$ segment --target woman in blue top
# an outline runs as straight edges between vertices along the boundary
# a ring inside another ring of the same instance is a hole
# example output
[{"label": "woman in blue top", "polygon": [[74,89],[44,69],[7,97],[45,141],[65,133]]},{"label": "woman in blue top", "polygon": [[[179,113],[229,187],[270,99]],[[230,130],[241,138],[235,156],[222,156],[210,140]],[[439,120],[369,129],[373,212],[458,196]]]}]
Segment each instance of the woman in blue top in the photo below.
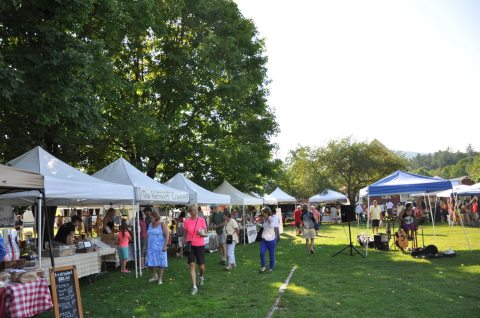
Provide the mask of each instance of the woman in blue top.
[{"label": "woman in blue top", "polygon": [[167,250],[169,232],[167,226],[160,220],[160,216],[158,212],[151,213],[152,221],[148,228],[147,237],[148,242],[147,247],[146,264],[152,273],[152,278],[148,281],[153,282],[157,281],[159,286],[163,284],[163,278],[164,268],[168,267]]}]

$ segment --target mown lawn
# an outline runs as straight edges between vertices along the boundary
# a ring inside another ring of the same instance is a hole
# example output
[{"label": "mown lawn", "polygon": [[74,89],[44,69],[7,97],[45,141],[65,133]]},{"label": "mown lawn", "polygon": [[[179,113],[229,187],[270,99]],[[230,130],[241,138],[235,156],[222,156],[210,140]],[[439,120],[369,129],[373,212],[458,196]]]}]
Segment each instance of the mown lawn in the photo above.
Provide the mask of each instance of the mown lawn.
[{"label": "mown lawn", "polygon": [[[441,251],[452,247],[457,253],[456,258],[416,259],[399,251],[388,252],[369,250],[368,257],[342,255],[330,256],[348,244],[348,227],[341,225],[324,225],[317,241],[317,254],[307,255],[303,241],[290,229],[285,232],[277,249],[277,266],[273,273],[259,274],[259,244],[237,246],[237,261],[239,268],[227,273],[219,263],[218,253],[207,254],[207,268],[206,285],[195,297],[189,294],[191,288],[186,260],[172,257],[162,287],[148,282],[149,274],[135,280],[135,273],[123,274],[113,271],[93,283],[82,279],[81,292],[85,317],[266,317],[278,295],[278,291],[293,267],[297,267],[273,317],[422,317],[480,317],[480,228],[465,228],[473,250],[469,250],[461,227],[437,226],[435,238],[431,226],[425,226],[425,244],[435,244]],[[352,238],[367,230],[356,226],[352,228]],[[46,314],[40,317],[51,317]]]}]

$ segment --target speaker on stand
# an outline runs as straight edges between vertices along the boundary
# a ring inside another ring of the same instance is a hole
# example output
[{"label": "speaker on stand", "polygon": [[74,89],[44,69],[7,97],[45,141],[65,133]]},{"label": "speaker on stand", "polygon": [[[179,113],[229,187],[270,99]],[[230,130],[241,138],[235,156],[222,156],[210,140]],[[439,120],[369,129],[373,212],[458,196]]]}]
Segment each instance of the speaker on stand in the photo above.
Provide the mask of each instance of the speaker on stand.
[{"label": "speaker on stand", "polygon": [[352,256],[356,254],[363,256],[361,257],[365,257],[358,249],[353,246],[351,234],[351,222],[355,222],[356,221],[355,210],[353,205],[342,205],[340,215],[341,213],[341,219],[342,223],[348,223],[349,233],[349,245],[346,246],[342,249],[333,255],[331,256],[334,257],[339,254],[348,249],[350,250],[349,255]]}]

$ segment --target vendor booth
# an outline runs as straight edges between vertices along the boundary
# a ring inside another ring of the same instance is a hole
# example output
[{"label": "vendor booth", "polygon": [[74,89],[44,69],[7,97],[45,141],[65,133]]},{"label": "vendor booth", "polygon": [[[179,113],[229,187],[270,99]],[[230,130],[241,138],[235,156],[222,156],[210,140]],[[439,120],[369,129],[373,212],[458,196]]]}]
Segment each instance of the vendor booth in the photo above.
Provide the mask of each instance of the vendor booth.
[{"label": "vendor booth", "polygon": [[[42,175],[44,179],[45,206],[89,206],[120,203],[132,205],[134,200],[133,186],[121,185],[94,178],[68,165],[39,147],[37,147],[8,163],[9,165]],[[42,222],[42,209],[38,209],[37,215],[38,251],[38,267],[46,269],[53,267],[56,260],[65,265],[75,265],[81,267],[82,259],[97,258],[97,263],[101,262],[101,257],[106,253],[115,253],[115,249],[90,248],[87,253],[77,254],[75,246],[62,250],[58,247],[47,246],[52,264],[48,265],[47,260],[42,257],[44,230],[44,223],[47,227],[47,233],[50,234],[49,225],[53,219]],[[27,191],[23,192],[0,194],[0,204],[21,205],[35,205],[39,198],[39,191]],[[79,277],[101,272],[97,265],[94,270],[79,271]],[[54,214],[47,216],[53,218]]]},{"label": "vendor booth", "polygon": [[282,211],[281,207],[278,206],[283,205],[290,205],[292,206],[291,210],[292,214],[295,207],[296,202],[296,198],[288,194],[278,187],[272,192],[264,197],[264,201],[270,200],[270,198],[271,198],[277,202],[277,207],[275,211],[275,212],[280,219],[280,233],[283,233],[283,224],[282,220],[283,220],[282,212],[291,212],[289,211]]},{"label": "vendor booth", "polygon": [[[370,196],[379,196],[397,194],[430,193],[445,190],[452,189],[452,183],[448,180],[413,174],[400,171],[396,171],[388,176],[370,185],[367,190],[369,202],[369,211],[370,209]],[[430,212],[435,236],[435,224],[431,209]],[[368,244],[366,244],[366,252],[368,255]],[[369,212],[367,216],[369,220]],[[367,229],[369,223],[367,221]]]},{"label": "vendor booth", "polygon": [[187,192],[189,195],[189,203],[193,204],[204,205],[216,204],[219,205],[231,205],[231,200],[230,195],[226,195],[213,192],[203,188],[185,177],[183,173],[178,173],[164,184],[175,189]]},{"label": "vendor booth", "polygon": [[[348,204],[348,200],[347,196],[339,192],[330,189],[326,189],[320,193],[309,198],[309,204],[315,204],[332,202],[335,203],[340,203],[340,202]],[[340,215],[334,209],[335,213],[327,214],[322,215],[322,222],[336,222],[340,219]]]},{"label": "vendor booth", "polygon": [[[249,205],[252,206],[259,206],[263,205],[263,199],[254,197],[244,193],[234,187],[225,180],[221,185],[214,190],[215,193],[230,195],[231,199],[231,205],[235,205],[244,207]],[[242,217],[242,221],[240,225],[240,240],[243,244],[248,243],[254,243],[257,233],[255,224],[253,224],[249,218],[248,221],[244,210]]]},{"label": "vendor booth", "polygon": [[140,260],[142,252],[140,242],[139,214],[140,212],[139,205],[161,205],[168,204],[181,205],[189,203],[189,196],[188,192],[175,189],[162,184],[152,179],[136,168],[123,158],[120,158],[92,175],[95,177],[103,180],[121,184],[133,186],[135,190],[135,204],[137,205],[134,217],[138,226],[134,228],[134,235],[135,239],[131,247],[133,251],[132,255],[136,263],[136,275],[142,275],[142,268]]},{"label": "vendor booth", "polygon": [[[2,231],[8,235],[0,237],[3,244],[6,248],[6,255],[0,259],[0,267],[4,269],[0,271],[0,307],[0,317],[28,317],[39,314],[48,310],[53,307],[51,296],[48,287],[44,272],[39,271],[35,268],[23,268],[20,272],[9,270],[19,264],[24,265],[26,260],[20,257],[19,242],[15,230],[10,231]],[[34,190],[41,194],[43,193],[44,185],[44,179],[42,175],[28,171],[18,169],[0,164],[0,194],[12,193],[30,190]],[[28,299],[22,295],[26,294],[32,295]],[[13,214],[11,217],[13,221]]]}]

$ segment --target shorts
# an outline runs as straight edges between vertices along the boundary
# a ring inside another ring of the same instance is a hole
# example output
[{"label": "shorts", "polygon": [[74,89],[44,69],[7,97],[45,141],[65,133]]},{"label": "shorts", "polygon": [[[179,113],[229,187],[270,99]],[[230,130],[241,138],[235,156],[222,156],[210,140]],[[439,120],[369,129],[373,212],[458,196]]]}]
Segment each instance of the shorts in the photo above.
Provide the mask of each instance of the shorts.
[{"label": "shorts", "polygon": [[373,219],[372,222],[372,227],[379,227],[380,222],[381,221],[377,219]]},{"label": "shorts", "polygon": [[221,234],[217,234],[217,235],[219,242],[220,245],[225,244],[226,244],[226,233],[224,232]]},{"label": "shorts", "polygon": [[195,263],[195,259],[198,265],[202,265],[205,264],[205,247],[204,245],[202,246],[191,246],[191,250],[192,249],[190,253],[188,253],[188,264]]},{"label": "shorts", "polygon": [[128,247],[118,247],[118,252],[120,261],[121,260],[127,260],[128,258]]}]

